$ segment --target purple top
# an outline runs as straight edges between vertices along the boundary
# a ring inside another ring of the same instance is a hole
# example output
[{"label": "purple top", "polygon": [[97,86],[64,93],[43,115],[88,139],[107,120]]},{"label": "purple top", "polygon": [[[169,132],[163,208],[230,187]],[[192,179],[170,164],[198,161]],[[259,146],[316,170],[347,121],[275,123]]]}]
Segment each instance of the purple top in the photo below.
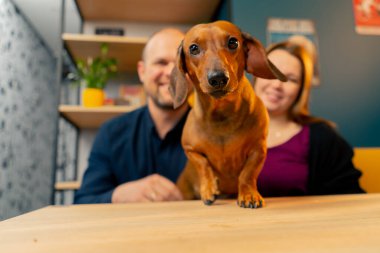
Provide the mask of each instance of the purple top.
[{"label": "purple top", "polygon": [[290,196],[303,195],[307,194],[308,170],[309,135],[310,130],[309,126],[304,126],[299,133],[298,133],[286,142],[280,145],[268,149],[266,160],[258,179],[258,190],[264,197],[271,196]]}]

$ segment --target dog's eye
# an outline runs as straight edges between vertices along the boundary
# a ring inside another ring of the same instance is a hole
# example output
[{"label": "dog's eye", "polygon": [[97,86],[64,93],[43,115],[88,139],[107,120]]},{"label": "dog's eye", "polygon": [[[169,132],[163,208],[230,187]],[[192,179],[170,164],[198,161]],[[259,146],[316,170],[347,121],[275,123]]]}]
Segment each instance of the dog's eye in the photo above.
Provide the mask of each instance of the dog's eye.
[{"label": "dog's eye", "polygon": [[238,47],[238,43],[239,44],[237,39],[233,37],[231,37],[228,41],[228,48],[231,49],[235,49]]},{"label": "dog's eye", "polygon": [[200,50],[198,46],[199,45],[193,44],[191,46],[190,44],[189,51],[190,49],[190,54],[195,55],[196,55],[200,53]]}]

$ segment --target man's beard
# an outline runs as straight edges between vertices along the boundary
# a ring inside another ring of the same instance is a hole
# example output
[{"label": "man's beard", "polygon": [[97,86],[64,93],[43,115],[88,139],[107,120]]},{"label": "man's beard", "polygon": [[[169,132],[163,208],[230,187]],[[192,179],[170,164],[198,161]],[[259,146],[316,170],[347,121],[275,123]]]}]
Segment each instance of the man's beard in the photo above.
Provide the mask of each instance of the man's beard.
[{"label": "man's beard", "polygon": [[161,101],[160,96],[160,94],[153,94],[155,95],[150,95],[150,97],[155,105],[159,108],[165,110],[174,110],[173,102],[165,102]]}]

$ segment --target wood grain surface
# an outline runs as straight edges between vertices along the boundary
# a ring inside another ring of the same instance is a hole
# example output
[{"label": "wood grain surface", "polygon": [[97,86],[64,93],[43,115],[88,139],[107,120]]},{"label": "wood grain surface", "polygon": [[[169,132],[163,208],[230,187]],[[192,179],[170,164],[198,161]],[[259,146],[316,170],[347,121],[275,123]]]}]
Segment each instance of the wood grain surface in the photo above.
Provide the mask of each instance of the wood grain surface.
[{"label": "wood grain surface", "polygon": [[156,252],[291,252],[380,252],[380,194],[361,194],[354,195],[278,198],[266,198],[267,206],[260,209],[244,209],[237,206],[235,200],[217,200],[213,206],[206,206],[199,201],[156,203],[146,203],[115,205],[108,204],[100,205],[52,206],[0,222],[0,238],[1,252]]}]

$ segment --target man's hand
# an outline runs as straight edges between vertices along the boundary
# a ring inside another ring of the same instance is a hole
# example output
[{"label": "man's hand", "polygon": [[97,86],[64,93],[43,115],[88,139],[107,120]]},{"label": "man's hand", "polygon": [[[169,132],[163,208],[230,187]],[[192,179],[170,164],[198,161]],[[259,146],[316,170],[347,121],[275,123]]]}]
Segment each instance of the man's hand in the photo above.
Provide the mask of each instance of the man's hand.
[{"label": "man's hand", "polygon": [[173,182],[164,177],[157,174],[153,174],[139,180],[128,182],[118,186],[114,191],[112,195],[112,203],[144,202],[167,201],[174,201],[183,199],[181,194],[179,190]]}]

